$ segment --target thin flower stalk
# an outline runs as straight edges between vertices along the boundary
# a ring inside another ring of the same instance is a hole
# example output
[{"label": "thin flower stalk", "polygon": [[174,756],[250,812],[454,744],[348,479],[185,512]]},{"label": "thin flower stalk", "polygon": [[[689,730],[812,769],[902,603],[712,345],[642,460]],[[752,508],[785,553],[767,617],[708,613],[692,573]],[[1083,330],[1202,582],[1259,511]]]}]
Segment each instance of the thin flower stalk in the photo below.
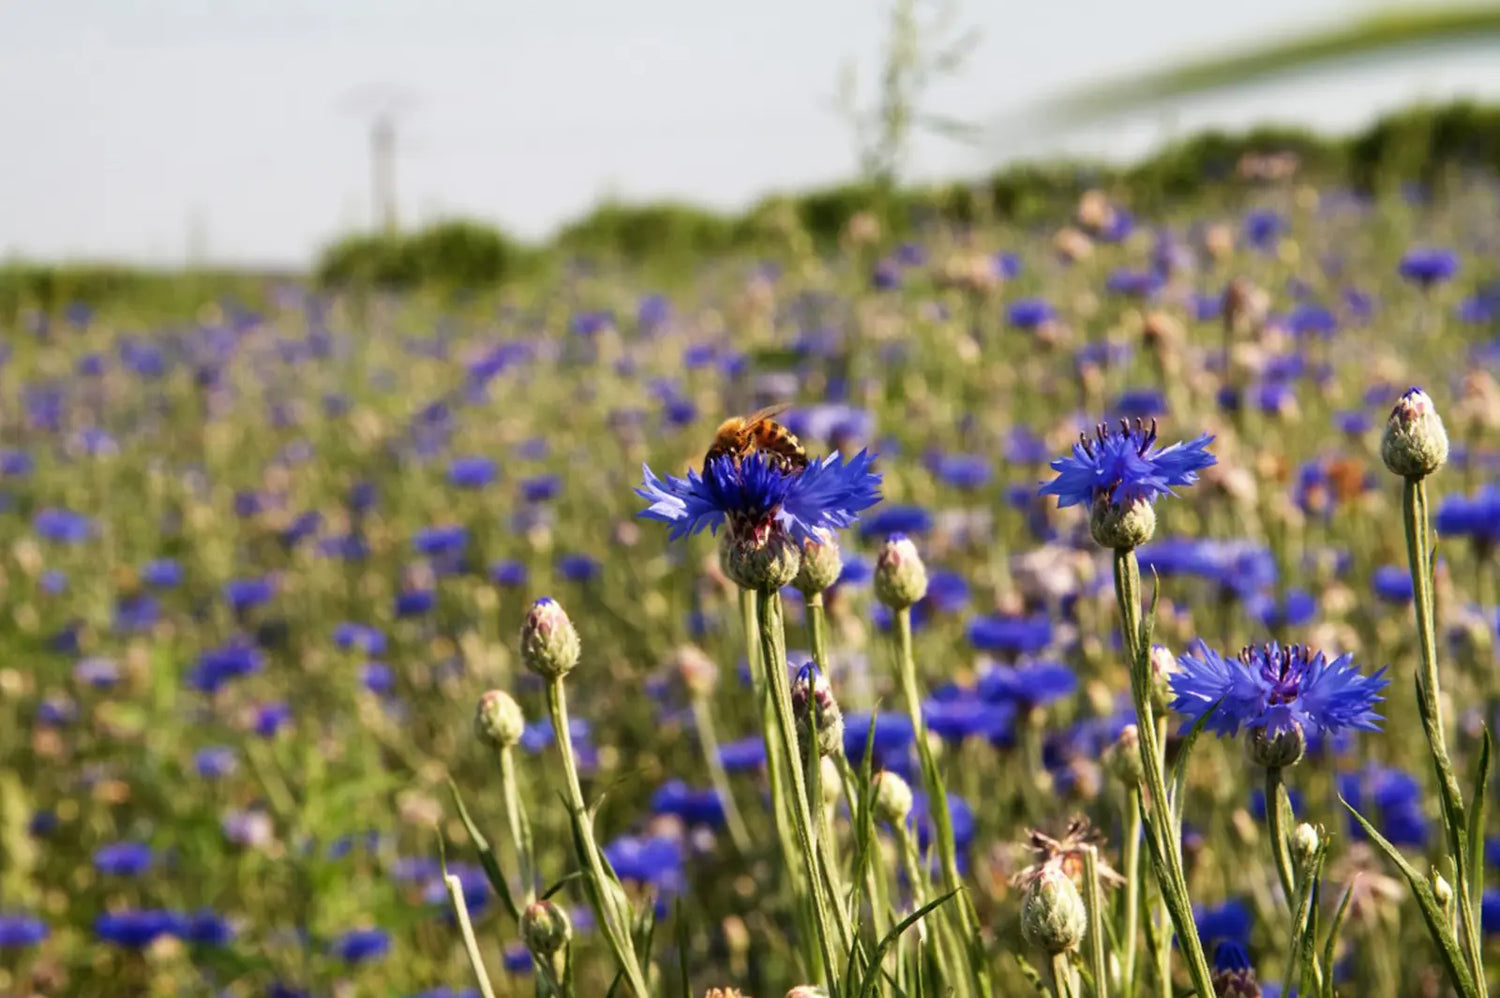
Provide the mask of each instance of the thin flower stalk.
[{"label": "thin flower stalk", "polygon": [[1125,883],[1123,892],[1124,926],[1122,935],[1123,953],[1121,959],[1121,982],[1125,998],[1134,998],[1136,992],[1135,975],[1140,928],[1139,921],[1142,882],[1140,876],[1140,839],[1142,832],[1141,810],[1138,795],[1132,791],[1127,794],[1124,840],[1122,844],[1122,873]]},{"label": "thin flower stalk", "polygon": [[1467,820],[1463,796],[1447,748],[1441,705],[1437,651],[1431,541],[1425,476],[1407,476],[1403,483],[1403,516],[1410,574],[1413,582],[1413,604],[1418,633],[1421,663],[1416,685],[1419,712],[1436,775],[1455,880],[1456,903],[1460,926],[1459,936],[1473,975],[1483,981],[1484,965],[1476,907],[1482,871],[1469,869],[1473,861],[1468,842]]},{"label": "thin flower stalk", "polygon": [[912,726],[928,797],[928,806],[933,828],[932,840],[936,845],[945,892],[955,893],[956,921],[954,927],[964,942],[969,970],[976,993],[987,998],[993,993],[989,972],[984,961],[977,917],[970,898],[964,890],[959,873],[946,790],[928,741],[926,725],[921,710],[921,696],[917,682],[912,639],[910,607],[903,607],[894,611],[898,675]]},{"label": "thin flower stalk", "polygon": [[505,804],[508,826],[516,856],[524,900],[527,905],[536,899],[536,871],[532,830],[518,784],[513,749],[506,746],[499,751],[501,775],[502,794]]},{"label": "thin flower stalk", "polygon": [[591,906],[628,986],[637,998],[647,998],[651,993],[647,985],[647,978],[635,950],[631,934],[632,918],[629,904],[617,881],[607,870],[602,853],[594,836],[591,816],[584,799],[571,737],[564,682],[559,676],[547,682],[548,705],[564,769],[566,801],[573,814],[580,861],[584,864]]},{"label": "thin flower stalk", "polygon": [[720,753],[720,748],[712,705],[708,696],[695,694],[691,699],[691,706],[695,727],[711,783],[724,808],[726,827],[737,851],[743,856],[751,852],[751,841],[748,829],[735,799]]},{"label": "thin flower stalk", "polygon": [[[786,665],[782,609],[779,591],[759,592],[756,607],[764,673],[774,714],[775,733],[790,780],[791,794],[787,802],[811,908],[818,951],[832,998],[840,995],[839,978],[842,966],[834,948],[835,930],[830,918],[830,909],[818,863],[818,856],[807,784],[798,761],[800,757]],[[773,737],[768,729],[767,738]]]},{"label": "thin flower stalk", "polygon": [[1087,937],[1089,965],[1094,984],[1094,994],[1099,998],[1109,998],[1109,977],[1106,958],[1103,907],[1103,896],[1099,872],[1097,847],[1090,844],[1083,847],[1083,892],[1088,911],[1089,923]]}]

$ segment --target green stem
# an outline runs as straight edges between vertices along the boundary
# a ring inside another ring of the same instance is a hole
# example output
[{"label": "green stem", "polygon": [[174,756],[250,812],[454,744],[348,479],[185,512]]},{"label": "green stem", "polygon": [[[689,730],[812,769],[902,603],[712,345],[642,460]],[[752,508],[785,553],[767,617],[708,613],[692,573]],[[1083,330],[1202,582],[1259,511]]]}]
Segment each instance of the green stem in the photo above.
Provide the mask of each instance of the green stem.
[{"label": "green stem", "polygon": [[826,648],[826,617],[822,592],[804,594],[804,605],[812,657],[814,662],[825,676],[830,674]]},{"label": "green stem", "polygon": [[967,962],[978,993],[985,998],[990,998],[993,990],[983,952],[976,913],[960,878],[946,789],[933,756],[921,710],[921,698],[917,682],[912,640],[910,607],[894,611],[898,674],[907,710],[912,724],[928,799],[928,807],[933,825],[932,841],[936,844],[945,892],[956,893],[958,925],[969,958]]},{"label": "green stem", "polygon": [[533,840],[530,822],[519,792],[512,749],[508,746],[500,749],[500,760],[502,791],[512,843],[517,855],[518,871],[523,890],[524,900],[527,905],[536,900],[536,883]]},{"label": "green stem", "polygon": [[1281,767],[1271,766],[1266,769],[1264,786],[1266,815],[1273,856],[1286,903],[1291,911],[1295,914],[1297,903],[1296,881],[1282,812],[1281,799],[1285,792]]},{"label": "green stem", "polygon": [[[1175,827],[1165,783],[1161,742],[1158,737],[1151,699],[1152,687],[1150,651],[1142,631],[1140,571],[1134,549],[1115,549],[1113,558],[1114,578],[1126,647],[1131,657],[1130,678],[1140,740],[1142,766],[1150,799],[1150,814],[1142,813],[1148,832],[1155,838],[1161,858],[1152,864],[1161,895],[1198,995],[1213,995],[1212,975],[1193,918],[1181,856],[1180,837],[1173,832]],[[1170,946],[1170,933],[1160,933],[1166,940],[1158,944],[1163,947]]]},{"label": "green stem", "polygon": [[1108,971],[1106,962],[1102,890],[1099,876],[1097,848],[1088,845],[1083,852],[1084,862],[1083,873],[1085,898],[1088,908],[1088,953],[1096,998],[1107,998],[1109,991]]},{"label": "green stem", "polygon": [[707,696],[694,695],[692,699],[692,709],[700,746],[703,752],[711,783],[724,806],[727,829],[737,851],[743,856],[751,852],[751,838],[732,792],[727,773],[723,766],[712,708]]},{"label": "green stem", "polygon": [[549,709],[564,768],[566,800],[573,815],[580,861],[587,867],[590,900],[601,930],[609,944],[628,986],[637,998],[650,998],[646,978],[634,948],[631,933],[632,915],[623,891],[606,870],[594,835],[591,816],[584,801],[570,731],[565,689],[562,678],[550,679],[547,686]]},{"label": "green stem", "polygon": [[818,951],[822,960],[831,998],[838,998],[841,965],[834,947],[834,930],[829,921],[829,909],[818,864],[807,785],[799,762],[801,755],[798,745],[785,655],[781,597],[777,590],[758,593],[757,614],[765,675],[775,716],[776,729],[787,771],[791,774],[792,795],[789,804],[797,847],[802,861],[812,912]]},{"label": "green stem", "polygon": [[1408,551],[1409,569],[1414,585],[1414,605],[1421,655],[1421,669],[1417,683],[1418,706],[1436,774],[1444,813],[1444,822],[1455,875],[1455,897],[1466,955],[1476,979],[1483,980],[1484,968],[1479,928],[1474,914],[1479,883],[1470,884],[1467,826],[1462,795],[1448,752],[1441,708],[1427,495],[1424,478],[1407,478],[1403,490],[1403,517]]},{"label": "green stem", "polygon": [[463,893],[462,884],[458,877],[451,874],[445,874],[444,883],[450,902],[459,925],[465,952],[483,998],[496,998],[478,946]]},{"label": "green stem", "polygon": [[1126,882],[1124,892],[1124,929],[1123,933],[1124,953],[1122,959],[1122,984],[1126,998],[1135,998],[1135,971],[1138,947],[1140,903],[1142,887],[1140,876],[1140,840],[1142,829],[1141,811],[1138,796],[1132,792],[1127,795],[1125,831],[1122,860],[1122,874]]},{"label": "green stem", "polygon": [[1072,971],[1068,953],[1065,951],[1051,955],[1051,969],[1053,977],[1054,991],[1055,998],[1073,998],[1074,992],[1072,985]]}]

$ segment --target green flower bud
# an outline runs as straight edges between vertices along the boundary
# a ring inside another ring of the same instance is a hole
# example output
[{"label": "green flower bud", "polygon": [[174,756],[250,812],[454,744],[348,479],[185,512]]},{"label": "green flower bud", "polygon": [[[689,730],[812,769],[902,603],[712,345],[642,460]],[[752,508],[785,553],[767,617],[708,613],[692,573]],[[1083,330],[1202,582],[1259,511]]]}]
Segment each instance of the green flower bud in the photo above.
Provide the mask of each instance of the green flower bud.
[{"label": "green flower bud", "polygon": [[842,571],[843,565],[840,549],[834,533],[820,529],[814,532],[816,536],[805,539],[802,544],[802,556],[800,569],[792,584],[805,595],[809,596],[825,591],[837,581]]},{"label": "green flower bud", "polygon": [[1446,462],[1449,452],[1449,440],[1443,423],[1431,398],[1419,388],[1413,387],[1401,396],[1388,418],[1381,444],[1382,459],[1390,471],[1407,478],[1421,478],[1431,474]]},{"label": "green flower bud", "polygon": [[1030,882],[1023,899],[1021,917],[1022,934],[1028,943],[1054,955],[1076,949],[1083,939],[1087,924],[1087,915],[1082,897],[1071,879],[1058,866],[1048,864],[1042,867]]},{"label": "green flower bud", "polygon": [[883,770],[874,774],[871,783],[873,798],[872,808],[876,817],[890,825],[901,825],[911,812],[913,805],[913,793],[908,783],[900,776],[893,771]]},{"label": "green flower bud", "polygon": [[719,552],[721,567],[727,577],[744,589],[766,592],[778,590],[791,583],[797,575],[801,565],[801,552],[795,541],[782,529],[774,527],[762,533],[726,531],[722,536]]},{"label": "green flower bud", "polygon": [[563,608],[549,596],[535,601],[529,609],[521,629],[521,658],[527,668],[545,679],[560,680],[576,666],[581,653],[580,641],[577,632]]},{"label": "green flower bud", "polygon": [[522,915],[521,926],[522,935],[529,950],[539,956],[549,956],[563,949],[571,940],[573,932],[570,919],[564,909],[548,900],[539,900],[528,905]]},{"label": "green flower bud", "polygon": [[1306,737],[1300,725],[1293,722],[1291,727],[1274,736],[1269,736],[1264,728],[1251,729],[1247,744],[1248,756],[1252,762],[1266,768],[1285,768],[1294,765],[1303,758],[1306,748]]},{"label": "green flower bud", "polygon": [[895,610],[908,608],[926,596],[928,584],[926,569],[914,544],[902,534],[892,534],[887,540],[878,557],[873,580],[875,594],[882,603]]},{"label": "green flower bud", "polygon": [[785,998],[828,998],[826,991],[819,987],[808,985],[799,985],[791,989],[786,993]]},{"label": "green flower bud", "polygon": [[1090,531],[1094,540],[1103,547],[1120,550],[1136,548],[1149,541],[1154,534],[1156,523],[1154,507],[1150,501],[1143,497],[1116,506],[1110,498],[1101,493],[1093,503],[1090,519]]},{"label": "green flower bud", "polygon": [[839,799],[843,792],[842,777],[838,766],[829,756],[824,755],[820,762],[821,773],[820,780],[820,785],[822,793],[822,801],[825,807],[833,807]]},{"label": "green flower bud", "polygon": [[1452,904],[1454,896],[1453,888],[1445,878],[1434,869],[1431,873],[1431,886],[1435,897],[1440,906],[1446,909]]},{"label": "green flower bud", "polygon": [[509,748],[519,743],[525,727],[525,719],[519,704],[506,692],[499,690],[489,690],[480,697],[475,719],[475,728],[477,736],[488,745],[497,749]]},{"label": "green flower bud", "polygon": [[816,729],[813,734],[820,756],[832,756],[843,751],[844,722],[827,677],[810,661],[802,667],[791,687],[791,702],[799,731],[805,736],[810,704]]},{"label": "green flower bud", "polygon": [[570,919],[564,909],[548,900],[539,900],[529,904],[522,914],[520,927],[523,940],[535,961],[548,969],[556,980],[561,981],[567,978],[568,948],[573,932]]},{"label": "green flower bud", "polygon": [[1307,822],[1299,823],[1292,835],[1290,845],[1293,858],[1298,868],[1304,868],[1311,862],[1318,852],[1321,840],[1318,829]]},{"label": "green flower bud", "polygon": [[1108,772],[1128,788],[1138,786],[1144,778],[1144,768],[1140,748],[1138,727],[1132,723],[1124,727],[1116,740],[1105,750],[1102,761]]}]

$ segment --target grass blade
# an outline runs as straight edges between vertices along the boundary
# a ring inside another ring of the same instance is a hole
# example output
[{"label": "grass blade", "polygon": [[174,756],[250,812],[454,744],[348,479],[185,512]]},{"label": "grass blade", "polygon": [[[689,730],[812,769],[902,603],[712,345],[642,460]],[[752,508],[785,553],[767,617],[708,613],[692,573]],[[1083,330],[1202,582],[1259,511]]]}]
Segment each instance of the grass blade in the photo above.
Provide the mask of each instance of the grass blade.
[{"label": "grass blade", "polygon": [[859,992],[859,998],[870,998],[880,973],[879,968],[886,952],[909,927],[956,896],[958,891],[950,891],[914,911],[894,926],[878,944],[872,956],[870,964],[871,969],[867,974]]},{"label": "grass blade", "polygon": [[519,925],[520,913],[491,845],[474,822],[467,809],[456,783],[450,777],[448,785],[457,811],[466,831],[478,852],[481,865],[492,887],[500,898],[502,904],[513,920]]}]

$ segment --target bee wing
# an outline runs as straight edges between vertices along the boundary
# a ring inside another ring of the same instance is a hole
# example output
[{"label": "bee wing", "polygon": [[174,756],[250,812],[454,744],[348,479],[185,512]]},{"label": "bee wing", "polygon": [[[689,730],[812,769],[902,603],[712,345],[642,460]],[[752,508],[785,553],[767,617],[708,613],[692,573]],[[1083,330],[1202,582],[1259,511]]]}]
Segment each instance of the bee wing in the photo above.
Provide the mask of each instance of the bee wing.
[{"label": "bee wing", "polygon": [[788,401],[766,406],[745,417],[746,424],[753,424],[772,419],[791,409],[796,404]]}]

